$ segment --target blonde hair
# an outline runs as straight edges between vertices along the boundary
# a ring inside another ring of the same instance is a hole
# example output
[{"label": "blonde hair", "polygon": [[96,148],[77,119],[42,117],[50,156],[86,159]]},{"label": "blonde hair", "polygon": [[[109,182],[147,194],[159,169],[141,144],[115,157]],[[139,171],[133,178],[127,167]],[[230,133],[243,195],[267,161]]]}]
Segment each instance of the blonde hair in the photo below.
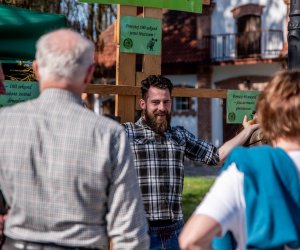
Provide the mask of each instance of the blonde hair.
[{"label": "blonde hair", "polygon": [[260,124],[265,138],[270,141],[276,141],[277,138],[291,138],[300,136],[300,71],[292,70],[285,70],[287,71],[282,71],[275,74],[269,83],[260,95],[257,104],[257,117],[259,124]]}]

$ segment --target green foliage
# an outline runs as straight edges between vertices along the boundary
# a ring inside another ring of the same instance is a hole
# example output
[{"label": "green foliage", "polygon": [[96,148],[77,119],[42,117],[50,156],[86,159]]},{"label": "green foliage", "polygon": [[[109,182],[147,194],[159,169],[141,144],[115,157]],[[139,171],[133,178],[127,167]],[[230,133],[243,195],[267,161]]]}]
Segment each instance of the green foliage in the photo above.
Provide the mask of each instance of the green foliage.
[{"label": "green foliage", "polygon": [[192,177],[185,177],[184,183],[183,196],[183,206],[184,218],[186,222],[197,206],[202,200],[214,181],[214,178]]}]

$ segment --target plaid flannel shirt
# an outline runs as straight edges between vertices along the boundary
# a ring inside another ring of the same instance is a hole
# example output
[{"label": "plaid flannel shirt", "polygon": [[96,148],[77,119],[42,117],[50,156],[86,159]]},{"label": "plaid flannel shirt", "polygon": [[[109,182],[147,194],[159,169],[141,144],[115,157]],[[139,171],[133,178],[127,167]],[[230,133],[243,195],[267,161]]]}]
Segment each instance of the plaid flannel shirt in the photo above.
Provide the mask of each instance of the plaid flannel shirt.
[{"label": "plaid flannel shirt", "polygon": [[146,213],[149,220],[179,220],[183,218],[182,207],[182,196],[184,173],[184,158],[185,156],[192,160],[202,162],[208,165],[217,165],[219,161],[219,155],[216,147],[202,140],[197,138],[192,134],[182,127],[172,127],[162,135],[157,134],[146,124],[144,119],[140,118],[136,123],[127,123],[123,124],[127,133],[134,156],[134,161],[137,173],[139,184]]}]

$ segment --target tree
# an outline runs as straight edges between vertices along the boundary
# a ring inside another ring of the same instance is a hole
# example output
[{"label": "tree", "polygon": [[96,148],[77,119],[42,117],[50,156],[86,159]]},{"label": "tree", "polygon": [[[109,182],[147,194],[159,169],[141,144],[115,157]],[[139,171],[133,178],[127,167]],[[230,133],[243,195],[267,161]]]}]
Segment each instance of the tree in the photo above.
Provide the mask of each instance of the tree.
[{"label": "tree", "polygon": [[108,5],[92,4],[81,3],[76,0],[34,0],[36,1],[28,0],[0,0],[0,3],[35,10],[48,13],[65,14],[69,23],[69,26],[77,30],[83,34],[88,38],[93,41],[98,46],[99,46],[98,42],[99,36],[102,30],[106,29],[113,22],[116,17],[116,6],[112,5]]}]

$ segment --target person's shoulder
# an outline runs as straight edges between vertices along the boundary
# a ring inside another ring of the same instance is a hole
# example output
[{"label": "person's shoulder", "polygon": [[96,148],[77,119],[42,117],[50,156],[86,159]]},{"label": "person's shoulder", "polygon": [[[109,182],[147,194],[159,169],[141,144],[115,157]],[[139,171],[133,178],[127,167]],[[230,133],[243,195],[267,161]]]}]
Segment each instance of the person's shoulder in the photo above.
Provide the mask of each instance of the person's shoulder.
[{"label": "person's shoulder", "polygon": [[125,128],[130,128],[135,127],[135,124],[132,122],[124,122],[126,123],[122,123],[122,126]]},{"label": "person's shoulder", "polygon": [[124,122],[126,123],[122,123],[122,125],[125,129],[125,130],[129,131],[129,130],[133,131],[136,130],[143,129],[143,126],[140,124],[136,122],[137,123],[129,122]]},{"label": "person's shoulder", "polygon": [[268,145],[261,145],[259,146],[250,147],[246,147],[240,146],[236,147],[231,151],[230,156],[237,156],[243,154],[248,156],[255,155],[263,153],[271,152],[275,149]]},{"label": "person's shoulder", "polygon": [[171,127],[170,127],[169,131],[172,133],[185,133],[187,130],[182,126],[173,126]]},{"label": "person's shoulder", "polygon": [[124,130],[120,123],[108,117],[101,115],[99,115],[89,110],[84,110],[85,115],[83,115],[84,119],[85,119],[86,127],[95,131],[99,131],[96,133],[105,134],[115,135],[117,136]]},{"label": "person's shoulder", "polygon": [[[32,104],[35,100],[34,98],[33,100],[29,100],[24,102],[20,102],[15,104],[11,106],[9,106],[1,107],[0,110],[1,115],[6,115],[4,114],[11,115],[19,114],[22,115],[28,115],[33,106]],[[27,112],[28,110],[28,114]]]},{"label": "person's shoulder", "polygon": [[255,172],[257,167],[258,172],[259,170],[260,172],[260,167],[262,162],[267,161],[269,161],[270,157],[270,155],[274,153],[274,149],[270,146],[266,145],[260,145],[262,146],[248,147],[241,147],[243,146],[236,147],[231,151],[226,160],[225,164],[225,168],[229,165],[234,162],[238,167],[241,170],[248,172],[250,171]]},{"label": "person's shoulder", "polygon": [[174,126],[170,128],[169,131],[172,135],[177,136],[182,138],[186,138],[188,140],[196,140],[196,136],[192,133],[182,126]]}]

